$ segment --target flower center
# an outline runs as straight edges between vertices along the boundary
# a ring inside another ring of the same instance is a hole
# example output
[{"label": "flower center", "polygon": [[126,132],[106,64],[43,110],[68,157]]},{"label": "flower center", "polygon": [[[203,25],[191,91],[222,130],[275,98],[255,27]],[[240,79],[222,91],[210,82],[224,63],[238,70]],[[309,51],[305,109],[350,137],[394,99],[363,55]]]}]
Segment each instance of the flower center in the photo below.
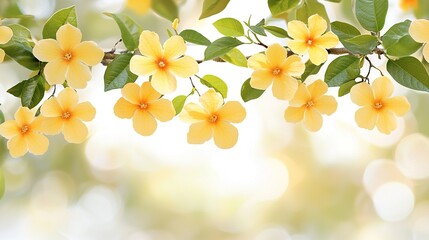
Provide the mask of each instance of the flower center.
[{"label": "flower center", "polygon": [[311,100],[309,101],[305,104],[306,109],[307,108],[310,108],[314,106],[314,102]]},{"label": "flower center", "polygon": [[278,67],[277,66],[274,70],[273,68],[272,74],[276,76],[280,74],[282,70]]},{"label": "flower center", "polygon": [[218,120],[218,116],[215,114],[214,114],[210,116],[208,120],[210,123],[214,123]]},{"label": "flower center", "polygon": [[27,133],[28,131],[29,133],[30,127],[27,125],[23,125],[20,130],[21,130],[21,134],[23,134],[23,135]]},{"label": "flower center", "polygon": [[71,52],[67,52],[64,54],[64,58],[66,61],[70,61],[71,60],[73,56],[72,56]]},{"label": "flower center", "polygon": [[146,103],[142,103],[139,105],[140,109],[147,109],[148,108],[148,104]]},{"label": "flower center", "polygon": [[308,39],[307,41],[307,45],[311,46],[313,44],[313,40],[312,39]]},{"label": "flower center", "polygon": [[375,110],[376,109],[380,109],[384,106],[383,105],[381,101],[380,102],[376,102],[374,105]]},{"label": "flower center", "polygon": [[158,62],[158,66],[161,68],[165,68],[166,66],[166,64],[164,60],[161,60]]},{"label": "flower center", "polygon": [[61,116],[62,119],[69,119],[71,117],[71,113],[68,111],[64,112],[63,113]]}]

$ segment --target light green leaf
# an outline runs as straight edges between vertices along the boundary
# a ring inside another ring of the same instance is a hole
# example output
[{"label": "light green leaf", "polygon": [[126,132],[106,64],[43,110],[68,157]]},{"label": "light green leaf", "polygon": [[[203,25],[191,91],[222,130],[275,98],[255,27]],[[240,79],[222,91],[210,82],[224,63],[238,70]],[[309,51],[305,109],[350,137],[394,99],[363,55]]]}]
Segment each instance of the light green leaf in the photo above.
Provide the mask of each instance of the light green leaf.
[{"label": "light green leaf", "polygon": [[363,55],[370,54],[378,44],[378,42],[377,37],[370,35],[361,35],[345,40],[347,44],[347,49],[356,54],[361,54]]},{"label": "light green leaf", "polygon": [[226,54],[220,57],[227,62],[228,62],[237,66],[244,67],[248,68],[247,67],[247,59],[244,55],[239,49],[235,48],[234,48]]},{"label": "light green leaf", "polygon": [[121,33],[121,37],[124,43],[124,44],[128,50],[133,51],[137,48],[138,48],[139,42],[139,38],[142,31],[142,28],[130,18],[126,15],[121,14],[105,13],[104,12],[105,15],[114,19],[117,24],[119,28]]},{"label": "light green leaf", "polygon": [[52,15],[45,24],[43,28],[43,38],[45,39],[49,38],[56,39],[56,33],[59,28],[64,25],[64,24],[69,23],[74,26],[77,27],[77,18],[75,8],[73,5],[72,7],[61,9]]},{"label": "light green leaf", "polygon": [[235,37],[244,36],[244,29],[240,21],[237,20],[233,18],[222,18],[213,23],[213,24],[218,31],[222,34],[226,36]]},{"label": "light green leaf", "polygon": [[302,21],[302,22],[307,23],[309,17],[315,14],[317,14],[324,18],[328,23],[330,22],[325,6],[317,1],[318,0],[305,0],[303,5],[297,9],[296,14],[296,19]]},{"label": "light green leaf", "polygon": [[263,27],[265,24],[265,19],[262,19],[258,24],[254,25],[250,25],[250,23],[246,23],[246,24],[250,29],[253,33],[263,36],[267,36],[266,35],[265,31]]},{"label": "light green leaf", "polygon": [[388,8],[388,0],[355,0],[355,13],[357,18],[359,22],[366,30],[370,31],[377,32],[381,31],[385,24],[385,20]]},{"label": "light green leaf", "polygon": [[409,27],[412,21],[407,20],[405,21],[394,25],[383,35],[382,39],[383,45],[388,55],[400,57],[404,56],[408,56],[412,54],[418,50],[423,44],[415,42],[409,33]]},{"label": "light green leaf", "polygon": [[138,76],[134,74],[130,71],[129,64],[133,54],[128,53],[126,54],[121,54],[116,57],[107,67],[104,76],[104,90],[107,91],[124,87],[128,83],[135,82]]},{"label": "light green leaf", "polygon": [[326,71],[325,76],[325,81],[328,85],[330,87],[340,86],[344,83],[355,79],[359,76],[360,72],[360,68],[359,64],[361,59],[353,56],[348,55],[339,57],[330,63]]},{"label": "light green leaf", "polygon": [[193,43],[198,45],[202,45],[209,46],[211,43],[212,42],[200,33],[194,30],[188,29],[187,30],[183,30],[179,35],[183,37],[183,39],[187,42]]},{"label": "light green leaf", "polygon": [[204,0],[202,11],[202,12],[199,18],[200,20],[211,16],[216,14],[224,10],[228,4],[230,0]]},{"label": "light green leaf", "polygon": [[305,70],[303,74],[301,75],[301,79],[303,82],[311,75],[317,74],[320,70],[323,65],[323,63],[319,65],[317,65],[313,64],[309,59],[305,64]]},{"label": "light green leaf", "polygon": [[264,92],[266,90],[262,90],[256,89],[251,87],[250,82],[250,78],[243,83],[241,90],[241,96],[244,102],[247,102],[251,100],[259,98]]},{"label": "light green leaf", "polygon": [[349,93],[350,93],[351,88],[359,82],[354,81],[356,80],[352,80],[347,82],[346,82],[340,85],[338,93],[338,96],[341,97],[347,95]]},{"label": "light green leaf", "polygon": [[179,15],[178,11],[178,7],[174,0],[156,0],[152,1],[152,7],[153,11],[162,17],[163,17],[173,22],[176,17],[177,19]]},{"label": "light green leaf", "polygon": [[288,35],[287,31],[279,27],[275,26],[263,26],[263,28],[273,35],[280,38],[292,38]]},{"label": "light green leaf", "polygon": [[0,109],[0,124],[4,122],[5,122],[5,118],[3,113]]},{"label": "light green leaf", "polygon": [[204,77],[200,79],[200,82],[204,85],[210,88],[212,88],[216,91],[218,92],[225,98],[227,97],[228,89],[227,85],[223,80],[216,76],[212,75],[205,75]]},{"label": "light green leaf", "polygon": [[360,35],[361,34],[359,30],[353,26],[347,23],[336,21],[331,23],[331,29],[338,37],[340,41],[344,46],[345,48],[349,50],[353,48],[353,44],[350,43],[345,40],[347,40],[351,38],[353,38]]},{"label": "light green leaf", "polygon": [[229,37],[224,37],[215,41],[209,45],[206,49],[204,54],[205,56],[205,60],[209,60],[223,55],[226,54],[234,48],[244,43],[235,38]]},{"label": "light green leaf", "polygon": [[300,1],[301,0],[268,0],[268,5],[271,12],[272,16],[276,16],[286,12],[292,9],[298,5]]},{"label": "light green leaf", "polygon": [[423,64],[417,59],[410,56],[408,57],[401,58],[395,61],[391,60],[387,61],[387,70],[393,78],[395,80],[400,84],[406,87],[411,89],[425,91],[429,92],[429,75],[426,70]]},{"label": "light green leaf", "polygon": [[37,75],[37,76],[21,82],[6,91],[16,97],[21,98],[21,102],[22,106],[26,107],[33,108],[38,105],[43,98],[44,96],[45,91],[43,83],[44,79],[41,75]]},{"label": "light green leaf", "polygon": [[176,97],[172,100],[172,103],[175,109],[176,115],[178,115],[182,110],[187,99],[187,96],[183,95],[180,95]]}]

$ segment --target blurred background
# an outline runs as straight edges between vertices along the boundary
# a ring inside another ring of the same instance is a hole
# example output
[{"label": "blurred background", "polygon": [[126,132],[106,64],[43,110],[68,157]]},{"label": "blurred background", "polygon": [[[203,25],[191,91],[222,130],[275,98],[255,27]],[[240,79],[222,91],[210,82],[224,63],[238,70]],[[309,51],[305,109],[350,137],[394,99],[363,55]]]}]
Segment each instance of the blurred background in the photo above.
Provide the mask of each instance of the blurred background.
[{"label": "blurred background", "polygon": [[[283,115],[288,103],[274,98],[269,88],[260,99],[246,103],[247,117],[243,123],[237,125],[240,134],[237,146],[228,150],[219,150],[211,141],[203,145],[189,145],[186,141],[188,125],[176,119],[166,123],[161,123],[153,136],[143,137],[134,132],[131,121],[116,118],[112,108],[121,95],[119,89],[104,93],[103,76],[105,68],[100,65],[93,68],[93,78],[86,89],[79,91],[81,101],[90,101],[97,108],[97,117],[89,124],[90,136],[84,145],[67,144],[61,136],[50,137],[50,149],[45,155],[38,157],[28,154],[23,158],[12,159],[5,148],[5,139],[0,139],[0,156],[6,183],[6,192],[0,203],[0,239],[11,240],[195,240],[410,240],[428,240],[429,236],[429,131],[428,94],[408,90],[396,84],[395,95],[406,95],[413,108],[404,118],[398,119],[398,128],[390,135],[359,129],[354,121],[354,113],[358,107],[351,103],[349,96],[338,98],[339,108],[335,114],[324,118],[324,125],[318,133],[307,132],[301,125],[284,122]],[[123,0],[20,0],[16,1],[0,0],[0,16],[6,17],[19,14],[35,16],[6,19],[3,24],[18,22],[30,28],[35,38],[40,39],[43,24],[52,12],[75,4],[84,40],[94,40],[108,52],[120,38],[119,30],[112,19],[103,16],[103,12],[126,12],[147,30],[157,31],[164,41],[172,24],[151,11],[141,16],[126,8]],[[251,14],[254,22],[270,17],[267,1],[259,0],[242,1],[232,0],[223,13],[198,21],[203,1],[193,0],[179,0],[180,18],[179,30],[192,28],[199,31],[213,41],[221,36],[211,24],[219,18],[233,17],[245,22]],[[20,102],[5,91],[20,81],[28,78],[31,73],[12,61],[7,61],[0,65],[0,102],[7,119],[11,119]],[[229,87],[228,100],[240,100],[240,85],[251,75],[251,70],[222,63],[207,62],[200,65],[200,76],[213,73],[226,81]],[[340,20],[357,25],[352,13],[351,0],[344,0],[341,4],[324,1],[331,21]],[[413,9],[400,8],[400,0],[391,0],[384,31],[397,22],[414,18]],[[190,82],[185,79],[178,79],[178,91],[165,97],[172,99],[177,95],[190,93]],[[187,54],[202,60],[204,48],[190,45]],[[241,49],[247,56],[265,50],[257,46],[246,46]],[[261,39],[267,44],[278,42],[285,45],[287,40],[271,37]],[[385,70],[385,62],[373,56],[372,61]],[[309,82],[322,78],[327,63],[318,75],[310,77]],[[285,21],[270,19],[270,24],[285,27]],[[328,93],[336,97],[338,89],[334,88]],[[198,101],[197,95],[190,97],[187,101]],[[196,86],[201,92],[207,89],[200,84]],[[140,77],[138,83],[148,80]],[[420,52],[415,55],[421,60]]]}]

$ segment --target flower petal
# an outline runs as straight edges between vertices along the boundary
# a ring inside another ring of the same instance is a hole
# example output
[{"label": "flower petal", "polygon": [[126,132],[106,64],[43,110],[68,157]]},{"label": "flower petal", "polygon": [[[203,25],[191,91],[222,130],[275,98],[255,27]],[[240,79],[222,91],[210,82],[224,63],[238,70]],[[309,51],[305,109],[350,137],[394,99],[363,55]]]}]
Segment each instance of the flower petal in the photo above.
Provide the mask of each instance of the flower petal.
[{"label": "flower petal", "polygon": [[244,107],[237,101],[230,101],[226,103],[216,112],[219,116],[220,120],[223,120],[235,123],[239,123],[243,121],[245,119],[246,115],[246,111]]},{"label": "flower petal", "polygon": [[267,48],[266,53],[267,59],[270,66],[277,67],[283,64],[287,57],[287,50],[277,43],[271,45]]},{"label": "flower petal", "polygon": [[378,130],[383,133],[388,134],[389,134],[394,130],[397,128],[396,119],[392,112],[388,111],[380,111],[378,117],[379,115],[376,125]]},{"label": "flower petal", "polygon": [[398,116],[402,116],[406,114],[410,109],[410,105],[406,97],[402,96],[397,96],[395,97],[389,98],[383,101],[383,104],[385,108],[393,112]]},{"label": "flower petal", "polygon": [[207,122],[200,122],[192,124],[191,123],[189,130],[187,134],[187,140],[189,144],[201,144],[211,139],[213,134],[213,129],[212,125]]},{"label": "flower petal", "polygon": [[63,114],[63,110],[57,99],[57,98],[54,97],[49,99],[44,102],[41,108],[41,114],[46,117],[58,117],[62,115]]},{"label": "flower petal", "polygon": [[76,47],[73,51],[73,57],[78,59],[87,65],[92,66],[99,64],[102,60],[104,56],[104,51],[100,48],[99,48],[95,42],[91,41],[84,41],[76,46]]},{"label": "flower petal", "polygon": [[321,96],[314,100],[314,108],[316,108],[321,114],[325,114],[330,115],[334,113],[337,109],[337,102],[333,96]]},{"label": "flower petal", "polygon": [[312,39],[315,39],[319,37],[326,31],[327,27],[327,23],[325,19],[319,15],[317,14],[313,14],[315,15],[310,16],[308,20],[308,26],[310,34],[309,34]]},{"label": "flower petal", "polygon": [[306,41],[308,36],[309,36],[309,30],[306,25],[302,22],[297,20],[293,20],[288,23],[288,33],[293,39],[298,40]]},{"label": "flower petal", "polygon": [[369,84],[365,82],[364,82],[357,84],[352,87],[350,93],[350,95],[352,102],[360,106],[372,106],[374,103],[374,96],[371,88]]},{"label": "flower petal", "polygon": [[162,94],[165,94],[173,92],[177,88],[177,84],[176,79],[170,72],[164,71],[157,71],[152,77],[152,81],[151,81],[153,88],[157,91]]},{"label": "flower petal", "polygon": [[289,106],[285,111],[284,116],[285,120],[289,122],[299,122],[303,120],[306,109],[305,107],[295,107]]},{"label": "flower petal", "polygon": [[166,41],[163,46],[164,50],[164,59],[166,59],[170,60],[175,59],[183,55],[186,51],[186,46],[184,41],[182,37],[177,35],[171,37],[167,40]]},{"label": "flower petal", "polygon": [[302,83],[298,85],[293,97],[290,101],[289,104],[292,106],[296,107],[300,107],[304,105],[310,100],[312,99],[312,97],[309,92],[306,85],[303,83]]},{"label": "flower petal", "polygon": [[64,110],[73,111],[77,104],[79,99],[79,97],[75,90],[71,89],[73,88],[67,87],[69,88],[66,88],[59,93],[57,99],[59,104],[61,105],[63,111]]},{"label": "flower petal", "polygon": [[60,133],[63,129],[64,122],[62,118],[60,117],[53,117],[51,118],[45,118],[43,122],[42,128],[42,132],[45,134],[50,135],[56,135]]},{"label": "flower petal", "polygon": [[377,111],[371,106],[365,106],[365,107],[358,109],[355,114],[355,120],[359,127],[371,130],[372,129],[374,128],[377,121],[378,115],[379,115]]},{"label": "flower petal", "polygon": [[88,135],[88,130],[85,124],[80,120],[75,118],[68,119],[70,120],[64,122],[63,130],[63,134],[66,141],[70,143],[81,143],[85,141]]},{"label": "flower petal", "polygon": [[77,61],[73,61],[69,63],[69,66],[66,78],[68,83],[72,88],[77,89],[82,89],[86,87],[87,86],[87,82],[91,79],[91,72],[88,66],[86,66],[82,63]]},{"label": "flower petal", "polygon": [[130,103],[130,102],[123,98],[120,98],[116,103],[114,106],[114,112],[117,117],[121,118],[125,118],[129,119],[133,117],[135,113],[136,110],[139,109],[137,105],[135,104]]},{"label": "flower petal", "polygon": [[410,23],[409,33],[413,39],[417,42],[422,43],[428,43],[429,41],[429,20],[423,19],[419,19],[412,21],[411,25]]},{"label": "flower petal", "polygon": [[49,62],[48,62],[44,69],[44,73],[46,80],[50,85],[63,84],[65,80],[68,67],[67,63],[61,59],[53,61]]},{"label": "flower petal", "polygon": [[383,76],[383,77],[376,78],[372,84],[372,88],[374,93],[374,96],[375,100],[380,100],[385,99],[391,96],[393,92],[394,88],[392,83],[391,82],[388,77]]},{"label": "flower petal", "polygon": [[423,58],[424,56],[425,60],[429,62],[429,44],[425,44],[424,48],[423,46],[423,50],[422,54],[423,52]]},{"label": "flower petal", "polygon": [[144,14],[150,9],[152,0],[126,0],[126,6],[130,9],[134,11],[138,14]]},{"label": "flower petal", "polygon": [[192,76],[199,72],[199,67],[195,59],[189,56],[185,56],[183,57],[169,62],[168,65],[168,69],[175,75],[183,78],[187,78]]},{"label": "flower petal", "polygon": [[82,38],[82,34],[79,28],[77,28],[72,25],[68,23],[59,28],[56,34],[56,38],[58,42],[62,49],[66,51],[70,51],[74,49],[76,45],[80,43]]},{"label": "flower petal", "polygon": [[153,58],[156,59],[162,58],[163,53],[162,50],[158,34],[154,32],[148,31],[146,30],[141,33],[139,40],[139,50],[142,55],[148,56]]},{"label": "flower petal", "polygon": [[140,110],[135,112],[135,114],[133,118],[133,127],[137,133],[142,134],[140,135],[147,136],[152,135],[155,131],[157,127],[157,123],[155,119],[148,111]]},{"label": "flower petal", "polygon": [[307,108],[304,115],[304,125],[308,130],[313,131],[318,131],[322,127],[323,121],[322,117],[320,113],[311,108]]},{"label": "flower petal", "polygon": [[298,82],[295,78],[285,75],[280,76],[282,77],[278,77],[274,79],[273,83],[272,90],[274,97],[278,98],[279,99],[289,100],[289,99],[293,98],[294,95],[298,87]]},{"label": "flower petal", "polygon": [[14,117],[16,121],[17,125],[17,126],[21,127],[24,125],[30,125],[34,119],[34,112],[32,112],[29,108],[25,107],[19,107],[19,108],[15,114]]},{"label": "flower petal", "polygon": [[5,54],[4,50],[0,48],[0,62],[1,64],[4,60]]},{"label": "flower petal", "polygon": [[41,155],[45,153],[48,149],[49,145],[49,140],[44,136],[40,134],[31,132],[31,133],[25,135],[25,139],[27,142],[27,144],[29,152],[35,155]]},{"label": "flower petal", "polygon": [[130,63],[130,71],[135,74],[139,76],[145,76],[152,75],[158,71],[159,71],[159,68],[156,62],[153,58],[144,56],[136,55],[131,58]]},{"label": "flower petal", "polygon": [[1,124],[0,125],[0,135],[6,138],[6,139],[10,139],[14,137],[19,134],[20,134],[20,129],[15,120],[8,120]]},{"label": "flower petal", "polygon": [[288,45],[288,46],[292,51],[293,52],[297,54],[304,54],[308,52],[309,47],[306,43],[306,42],[299,40],[289,40]]},{"label": "flower petal", "polygon": [[151,102],[157,100],[161,97],[161,94],[155,90],[152,86],[150,82],[144,82],[140,88],[139,96],[142,102]]},{"label": "flower petal", "polygon": [[252,88],[263,90],[267,89],[271,84],[273,81],[274,77],[271,70],[267,69],[261,69],[253,72],[251,76],[250,84]]},{"label": "flower petal", "polygon": [[93,105],[89,102],[82,102],[77,105],[73,111],[73,117],[75,117],[83,121],[92,121],[94,118],[96,114],[96,110]]},{"label": "flower petal", "polygon": [[219,121],[214,125],[213,132],[213,136],[215,144],[220,148],[225,149],[227,149],[233,147],[236,143],[238,139],[238,131],[236,127],[229,123],[225,121]]},{"label": "flower petal", "polygon": [[213,89],[211,88],[199,98],[199,100],[202,105],[210,115],[218,111],[219,109],[223,104],[223,99],[220,93],[217,92]]},{"label": "flower petal", "polygon": [[0,26],[0,44],[5,44],[10,41],[13,35],[13,32],[10,27],[4,26]]},{"label": "flower petal", "polygon": [[31,128],[33,132],[43,132],[43,124],[46,119],[46,118],[40,115],[36,117],[35,117],[31,124]]},{"label": "flower petal", "polygon": [[199,105],[194,103],[189,103],[185,105],[183,111],[180,113],[179,117],[182,121],[192,123],[202,121],[206,121],[208,117],[209,114]]},{"label": "flower petal", "polygon": [[328,32],[322,36],[318,37],[315,41],[314,45],[315,45],[321,48],[332,48],[337,46],[339,42],[339,38],[332,32]]},{"label": "flower petal", "polygon": [[176,115],[175,110],[173,105],[172,102],[166,99],[160,99],[151,103],[150,104],[148,110],[155,118],[162,122],[165,122],[170,120]]},{"label": "flower petal", "polygon": [[267,58],[265,54],[259,53],[254,55],[249,58],[247,63],[249,68],[256,70],[259,69],[268,68]]},{"label": "flower petal", "polygon": [[305,69],[305,65],[302,61],[300,57],[296,55],[291,55],[293,56],[288,57],[285,61],[280,67],[283,71],[284,73],[292,76],[299,77],[304,73]]},{"label": "flower petal", "polygon": [[319,65],[325,62],[327,62],[326,61],[328,57],[328,53],[325,49],[317,46],[313,46],[309,48],[309,57],[312,63],[316,65]]},{"label": "flower petal", "polygon": [[44,39],[37,42],[36,43],[33,49],[33,53],[36,58],[41,61],[45,62],[49,62],[62,59],[63,57],[63,51],[60,47],[57,41],[53,39]]},{"label": "flower petal", "polygon": [[124,99],[129,102],[136,105],[142,104],[139,102],[141,101],[140,96],[140,88],[138,84],[134,83],[128,83],[122,88],[121,93]]},{"label": "flower petal", "polygon": [[25,155],[27,153],[28,149],[27,143],[25,139],[22,135],[18,135],[14,137],[7,142],[7,147],[9,150],[11,156],[15,158]]},{"label": "flower petal", "polygon": [[328,85],[323,81],[319,79],[312,83],[313,84],[308,85],[308,90],[313,99],[316,98],[317,98],[325,94],[328,90]]}]

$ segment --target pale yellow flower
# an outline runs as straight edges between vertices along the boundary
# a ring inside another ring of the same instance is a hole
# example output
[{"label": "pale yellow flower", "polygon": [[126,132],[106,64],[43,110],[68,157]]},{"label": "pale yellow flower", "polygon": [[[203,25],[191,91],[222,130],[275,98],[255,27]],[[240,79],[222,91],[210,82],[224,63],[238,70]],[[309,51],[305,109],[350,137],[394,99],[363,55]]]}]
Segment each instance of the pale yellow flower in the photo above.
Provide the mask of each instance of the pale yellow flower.
[{"label": "pale yellow flower", "polygon": [[91,121],[95,118],[96,111],[91,103],[87,102],[78,103],[79,97],[77,93],[71,88],[66,88],[58,94],[58,97],[52,97],[44,102],[41,108],[41,113],[45,118],[43,126],[46,134],[54,135],[62,132],[66,141],[73,143],[81,143],[86,140],[88,133],[88,127],[81,121]]},{"label": "pale yellow flower", "polygon": [[38,41],[34,47],[33,52],[34,56],[41,61],[48,62],[43,70],[47,81],[50,85],[63,84],[66,79],[68,84],[68,85],[75,89],[86,87],[87,83],[91,78],[91,72],[88,66],[94,66],[101,62],[104,56],[104,53],[102,49],[98,47],[96,43],[92,41],[87,41],[81,42],[82,36],[81,31],[77,28],[67,23],[59,28],[56,34],[56,39],[46,39]]},{"label": "pale yellow flower", "polygon": [[213,89],[209,89],[206,93],[201,96],[199,100],[202,106],[194,103],[187,103],[179,117],[183,121],[191,123],[187,136],[188,143],[193,144],[201,144],[209,140],[213,137],[216,145],[220,148],[226,149],[234,146],[238,139],[238,129],[230,123],[239,123],[243,121],[246,115],[246,112],[243,106],[237,101],[231,101],[224,104],[222,96]]},{"label": "pale yellow flower", "polygon": [[127,8],[132,10],[136,13],[141,15],[146,13],[150,10],[152,2],[152,0],[126,0],[126,6]]},{"label": "pale yellow flower", "polygon": [[390,97],[394,90],[393,85],[387,77],[380,77],[375,79],[371,86],[364,82],[353,86],[350,92],[351,100],[356,104],[362,107],[355,112],[355,119],[359,127],[368,129],[372,129],[376,126],[380,132],[388,134],[396,128],[396,122],[395,115],[402,116],[406,114],[410,109],[410,104],[404,96]]},{"label": "pale yellow flower", "polygon": [[[0,44],[4,44],[8,43],[11,39],[13,35],[13,32],[10,28],[6,26],[0,26]],[[0,48],[0,63],[2,63],[4,59],[5,55],[5,54],[4,50]],[[0,23],[1,25],[1,21]]]},{"label": "pale yellow flower", "polygon": [[328,86],[323,80],[317,80],[311,84],[307,86],[304,83],[300,84],[293,98],[290,102],[290,106],[286,110],[284,116],[285,120],[289,122],[297,122],[304,121],[304,125],[308,130],[313,131],[318,131],[322,127],[323,121],[321,114],[331,115],[336,111],[337,107],[337,103],[334,97],[324,95],[328,90]]},{"label": "pale yellow flower", "polygon": [[305,66],[300,57],[296,55],[293,55],[287,58],[287,50],[277,43],[268,47],[265,54],[259,53],[249,58],[247,66],[255,70],[252,74],[250,84],[253,88],[264,90],[268,88],[272,84],[272,90],[273,94],[276,98],[289,100],[288,99],[292,98],[298,86],[298,80],[293,77],[300,77],[304,72]]},{"label": "pale yellow flower", "polygon": [[9,120],[0,125],[0,135],[8,139],[7,146],[12,157],[19,157],[25,155],[28,151],[33,154],[38,155],[44,154],[47,150],[49,145],[49,141],[45,136],[41,134],[42,130],[42,122],[45,120],[41,117],[34,117],[34,112],[26,107],[20,107],[15,114],[15,120]]},{"label": "pale yellow flower", "polygon": [[423,51],[423,55],[427,62],[429,59],[429,20],[423,19],[418,19],[413,21],[410,25],[409,32],[410,36],[417,42],[422,43],[424,44]]},{"label": "pale yellow flower", "polygon": [[155,32],[147,31],[143,31],[140,36],[139,43],[139,50],[142,56],[136,55],[131,58],[130,65],[130,70],[134,73],[140,76],[152,76],[151,82],[154,89],[160,93],[165,94],[173,92],[176,88],[176,76],[186,78],[196,74],[198,71],[198,65],[195,59],[189,56],[184,56],[186,49],[185,42],[181,36],[173,36],[166,41],[162,47],[159,40],[159,36]]},{"label": "pale yellow flower", "polygon": [[296,20],[290,21],[288,24],[288,33],[293,39],[288,42],[288,46],[294,53],[301,54],[309,53],[309,57],[312,63],[316,65],[320,65],[326,61],[328,56],[327,48],[331,48],[336,46],[339,42],[338,37],[334,33],[330,31],[325,33],[327,29],[327,24],[326,20],[317,14],[316,14],[309,17],[308,22],[308,28],[303,22]]},{"label": "pale yellow flower", "polygon": [[157,127],[157,123],[156,119],[162,122],[170,121],[175,115],[174,107],[171,101],[160,97],[162,95],[153,88],[150,82],[145,82],[140,86],[135,83],[127,83],[122,90],[122,96],[116,103],[114,107],[115,115],[121,118],[133,119],[133,126],[136,132],[144,136],[148,136],[153,134]]},{"label": "pale yellow flower", "polygon": [[417,0],[400,0],[400,8],[405,11],[409,11],[412,10],[417,9],[419,5],[419,1]]}]

